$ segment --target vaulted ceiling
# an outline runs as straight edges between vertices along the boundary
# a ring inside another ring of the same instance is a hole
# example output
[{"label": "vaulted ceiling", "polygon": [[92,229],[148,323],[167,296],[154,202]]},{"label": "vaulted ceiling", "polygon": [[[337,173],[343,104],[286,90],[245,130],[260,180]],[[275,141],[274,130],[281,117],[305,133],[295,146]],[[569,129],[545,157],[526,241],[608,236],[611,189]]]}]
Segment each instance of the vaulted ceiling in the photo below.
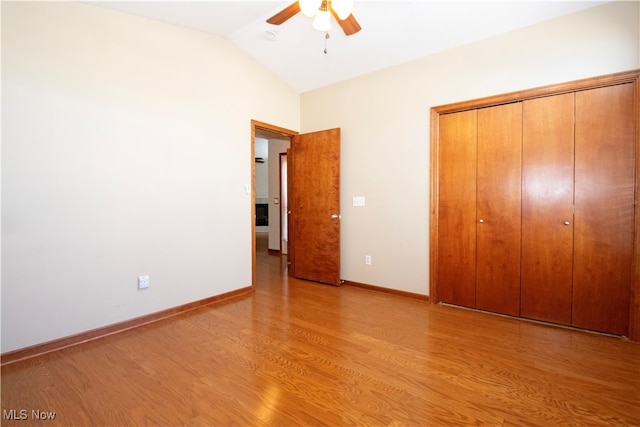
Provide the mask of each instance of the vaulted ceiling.
[{"label": "vaulted ceiling", "polygon": [[[361,31],[351,36],[346,37],[334,20],[328,41],[323,34],[311,27],[312,20],[299,13],[280,26],[267,24],[265,20],[290,4],[293,0],[283,1],[236,1],[115,1],[89,2],[92,4],[207,32],[227,38],[278,76],[298,92],[303,92],[458,46],[603,4],[609,1],[457,1],[388,1],[356,0],[354,15],[362,27]],[[323,53],[326,41],[327,52]]]}]

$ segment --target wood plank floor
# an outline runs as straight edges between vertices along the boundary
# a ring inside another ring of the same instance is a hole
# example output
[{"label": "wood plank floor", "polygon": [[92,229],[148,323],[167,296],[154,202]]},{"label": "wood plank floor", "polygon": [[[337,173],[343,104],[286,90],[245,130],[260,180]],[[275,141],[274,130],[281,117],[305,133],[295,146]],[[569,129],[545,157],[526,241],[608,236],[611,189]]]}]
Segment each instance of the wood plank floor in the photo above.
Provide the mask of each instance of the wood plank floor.
[{"label": "wood plank floor", "polygon": [[[432,426],[447,425],[531,426],[582,425],[640,425],[640,345],[616,338],[538,324],[439,305],[354,287],[333,287],[282,277],[284,266],[279,256],[267,256],[262,247],[258,256],[258,282],[254,296],[210,307],[2,368],[2,425],[93,426],[157,425],[162,426],[322,426]],[[44,422],[33,418],[32,410],[56,413],[55,419]],[[7,420],[13,408],[17,417],[26,409],[27,421]]]}]

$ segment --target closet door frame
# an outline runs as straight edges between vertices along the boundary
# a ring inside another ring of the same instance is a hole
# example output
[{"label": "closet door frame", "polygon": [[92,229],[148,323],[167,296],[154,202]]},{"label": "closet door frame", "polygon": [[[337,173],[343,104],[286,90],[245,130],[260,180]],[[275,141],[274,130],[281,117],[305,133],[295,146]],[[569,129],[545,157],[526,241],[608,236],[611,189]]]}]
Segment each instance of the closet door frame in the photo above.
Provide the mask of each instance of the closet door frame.
[{"label": "closet door frame", "polygon": [[[439,157],[439,121],[440,115],[519,101],[619,84],[630,83],[634,85],[635,97],[635,118],[640,114],[640,69],[567,82],[461,102],[432,107],[430,111],[430,228],[429,245],[430,249],[429,296],[431,304],[440,302],[438,295],[438,195]],[[639,202],[640,166],[640,120],[636,120],[634,135],[635,157],[635,182],[634,233],[633,276],[630,292],[629,325],[629,339],[633,341],[640,341],[640,210]]]}]

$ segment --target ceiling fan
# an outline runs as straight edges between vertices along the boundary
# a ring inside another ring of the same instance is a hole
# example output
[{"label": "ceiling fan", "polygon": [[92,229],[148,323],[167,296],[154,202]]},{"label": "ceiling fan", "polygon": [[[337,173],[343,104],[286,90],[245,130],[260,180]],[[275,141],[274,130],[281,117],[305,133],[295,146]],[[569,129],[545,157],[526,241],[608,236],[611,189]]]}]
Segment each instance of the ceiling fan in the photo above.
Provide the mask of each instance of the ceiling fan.
[{"label": "ceiling fan", "polygon": [[275,25],[279,25],[285,22],[299,12],[301,12],[308,17],[314,17],[313,28],[327,33],[331,27],[330,16],[334,17],[344,32],[347,36],[353,35],[362,29],[352,13],[354,0],[300,0],[293,3],[267,20],[266,22]]}]

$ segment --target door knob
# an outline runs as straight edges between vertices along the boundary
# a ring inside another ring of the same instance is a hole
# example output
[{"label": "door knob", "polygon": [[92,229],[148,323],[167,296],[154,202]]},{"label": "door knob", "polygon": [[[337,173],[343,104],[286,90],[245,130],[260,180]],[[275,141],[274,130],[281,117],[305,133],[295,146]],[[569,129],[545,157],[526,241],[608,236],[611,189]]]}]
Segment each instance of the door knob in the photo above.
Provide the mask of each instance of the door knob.
[{"label": "door knob", "polygon": [[339,214],[332,214],[331,217],[331,219],[335,220],[341,217]]},{"label": "door knob", "polygon": [[564,224],[564,225],[568,225],[566,226],[570,225],[570,222],[569,221],[565,221]]},{"label": "door knob", "polygon": [[484,221],[485,220],[481,219],[480,218],[479,223],[484,223]]}]

